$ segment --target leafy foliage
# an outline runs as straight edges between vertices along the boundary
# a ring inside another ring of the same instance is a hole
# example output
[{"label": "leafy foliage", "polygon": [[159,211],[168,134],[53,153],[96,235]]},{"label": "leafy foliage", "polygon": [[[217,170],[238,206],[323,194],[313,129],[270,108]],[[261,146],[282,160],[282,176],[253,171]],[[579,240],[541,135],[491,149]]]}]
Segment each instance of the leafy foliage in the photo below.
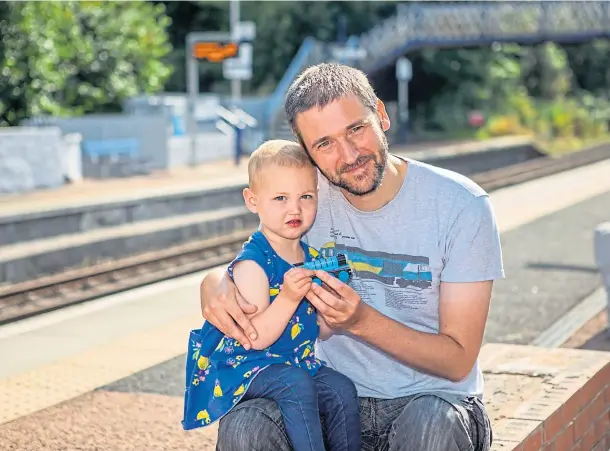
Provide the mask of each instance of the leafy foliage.
[{"label": "leafy foliage", "polygon": [[162,89],[171,72],[171,66],[161,61],[171,50],[167,32],[170,22],[162,6],[146,2],[72,1],[68,2],[5,2],[0,11],[0,33],[2,40],[0,83],[0,124],[17,124],[22,118],[40,115],[78,115],[94,111],[118,111],[123,99],[139,93],[151,93]]}]

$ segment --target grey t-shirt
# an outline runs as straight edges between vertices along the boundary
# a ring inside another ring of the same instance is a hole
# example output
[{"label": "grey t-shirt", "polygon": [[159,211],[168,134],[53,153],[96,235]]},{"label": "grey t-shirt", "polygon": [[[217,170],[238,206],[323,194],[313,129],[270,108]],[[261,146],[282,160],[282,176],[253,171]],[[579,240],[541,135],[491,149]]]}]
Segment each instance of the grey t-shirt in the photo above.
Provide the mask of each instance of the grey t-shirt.
[{"label": "grey t-shirt", "polygon": [[[319,180],[319,205],[315,223],[304,239],[327,256],[339,251],[347,252],[355,274],[349,284],[365,302],[388,317],[421,331],[437,333],[439,329],[439,282],[470,282],[504,278],[499,234],[488,196],[480,187],[467,178],[456,173],[406,158],[409,165],[403,186],[391,202],[374,212],[363,212],[353,207],[338,188],[332,186],[320,173]],[[353,380],[361,397],[393,398],[429,391],[437,391],[482,396],[483,380],[478,361],[464,380],[456,383],[420,372],[403,364],[366,343],[347,334],[339,334],[317,344],[317,356],[330,366]]]}]

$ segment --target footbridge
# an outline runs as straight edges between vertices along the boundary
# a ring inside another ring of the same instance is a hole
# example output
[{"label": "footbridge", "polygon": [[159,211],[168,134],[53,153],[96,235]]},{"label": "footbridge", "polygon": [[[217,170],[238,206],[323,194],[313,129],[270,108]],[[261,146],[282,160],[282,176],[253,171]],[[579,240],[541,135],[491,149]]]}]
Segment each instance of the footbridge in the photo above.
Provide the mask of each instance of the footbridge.
[{"label": "footbridge", "polygon": [[[304,68],[325,61],[339,61],[358,67],[368,74],[372,75],[394,64],[398,58],[412,51],[424,48],[447,48],[484,46],[496,42],[508,42],[531,45],[547,41],[574,43],[610,36],[610,1],[526,1],[516,2],[506,1],[502,2],[478,2],[454,4],[420,4],[402,3],[397,6],[396,14],[380,23],[363,35],[349,37],[343,49],[344,58],[337,58],[333,45],[310,38],[305,39],[270,99],[268,104],[267,119],[269,138],[292,136],[283,111],[283,100],[289,85]],[[357,59],[350,59],[348,49],[365,56]]]}]

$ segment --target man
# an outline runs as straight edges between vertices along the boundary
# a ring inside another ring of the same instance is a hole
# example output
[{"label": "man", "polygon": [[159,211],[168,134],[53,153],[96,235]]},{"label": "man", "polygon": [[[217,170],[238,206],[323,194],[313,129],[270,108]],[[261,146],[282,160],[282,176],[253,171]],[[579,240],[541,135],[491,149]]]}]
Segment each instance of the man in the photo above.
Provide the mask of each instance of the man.
[{"label": "man", "polygon": [[[483,381],[478,359],[488,313],[493,280],[504,277],[499,235],[488,196],[480,187],[461,175],[390,154],[384,132],[390,128],[388,114],[362,72],[343,65],[326,63],[308,68],[293,83],[286,96],[285,111],[296,137],[324,177],[319,177],[319,205],[316,220],[306,237],[308,244],[321,250],[323,256],[346,251],[354,271],[354,278],[346,285],[322,272],[317,273],[327,287],[314,286],[307,296],[336,334],[316,345],[317,357],[355,381],[360,401],[363,450],[469,451],[490,449],[491,427],[482,403]],[[270,401],[259,399],[242,403],[219,423],[218,449],[222,451],[259,450],[289,450],[277,407]],[[247,346],[256,332],[245,316],[255,311],[241,297],[222,270],[207,275],[200,290],[203,317]]]}]

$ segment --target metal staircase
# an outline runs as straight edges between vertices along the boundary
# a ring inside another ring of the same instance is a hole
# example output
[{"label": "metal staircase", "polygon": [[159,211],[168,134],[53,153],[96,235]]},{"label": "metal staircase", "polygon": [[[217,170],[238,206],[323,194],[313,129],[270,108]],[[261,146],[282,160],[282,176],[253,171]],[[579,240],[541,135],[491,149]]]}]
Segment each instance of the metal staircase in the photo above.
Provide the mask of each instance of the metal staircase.
[{"label": "metal staircase", "polygon": [[[512,42],[524,44],[533,44],[546,41],[565,42],[580,42],[602,37],[610,37],[610,1],[504,1],[456,4],[412,3],[399,4],[395,15],[379,24],[363,35],[351,37],[346,46],[362,48],[368,56],[358,61],[342,61],[361,69],[369,75],[390,65],[407,52],[425,47],[458,47],[488,45],[494,42]],[[290,84],[302,70],[309,66],[326,61],[336,61],[328,45],[309,37],[303,43],[269,102],[267,115],[268,121],[268,138],[294,139],[286,120],[283,108],[284,97]]]},{"label": "metal staircase", "polygon": [[307,38],[303,43],[277,87],[269,101],[267,113],[269,128],[268,127],[269,138],[294,140],[295,138],[284,113],[284,97],[290,85],[300,72],[306,68],[324,61],[327,59],[326,49],[323,43],[312,38]]}]

